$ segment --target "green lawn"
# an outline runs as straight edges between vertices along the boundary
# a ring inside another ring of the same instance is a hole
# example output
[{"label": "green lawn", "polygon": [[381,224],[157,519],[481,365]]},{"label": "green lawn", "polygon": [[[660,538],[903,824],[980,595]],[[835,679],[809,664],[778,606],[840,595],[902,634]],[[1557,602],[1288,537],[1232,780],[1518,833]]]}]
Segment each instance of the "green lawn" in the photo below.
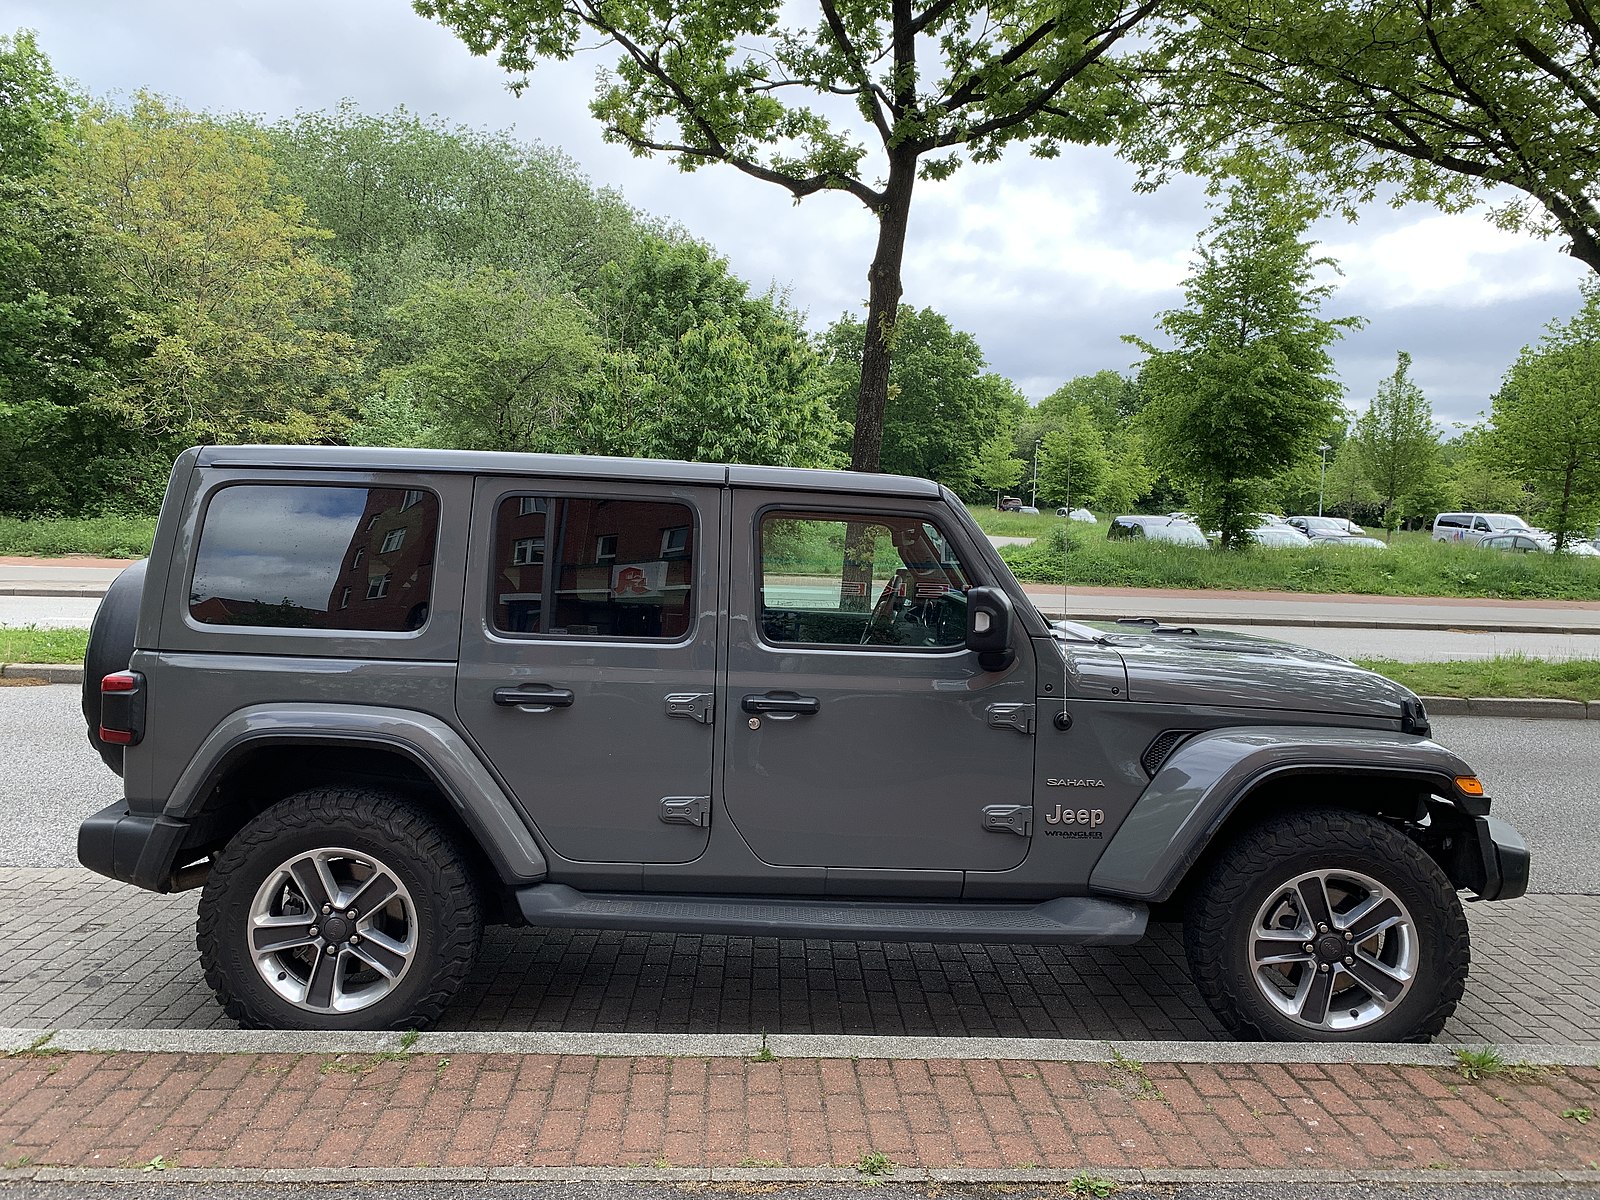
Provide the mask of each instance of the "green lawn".
[{"label": "green lawn", "polygon": [[1422,695],[1460,697],[1547,698],[1579,700],[1600,700],[1600,660],[1579,660],[1560,662],[1514,656],[1486,660],[1414,663],[1385,660],[1357,660],[1358,664],[1388,677]]},{"label": "green lawn", "polygon": [[51,556],[78,554],[120,558],[136,558],[148,555],[155,528],[155,519],[107,516],[88,518],[28,518],[0,517],[0,555]]},{"label": "green lawn", "polygon": [[1105,526],[1072,525],[1054,517],[1020,518],[1030,524],[1010,536],[1038,536],[1032,545],[1002,547],[1000,554],[1024,582],[1086,586],[1242,590],[1276,590],[1309,593],[1544,599],[1600,600],[1600,559],[1535,554],[1511,555],[1430,540],[1424,533],[1401,534],[1386,550],[1330,547],[1274,550],[1255,548],[1228,552],[1147,541],[1108,541]]},{"label": "green lawn", "polygon": [[31,627],[8,628],[0,627],[0,663],[18,663],[41,664],[82,662],[87,644],[88,631],[77,629],[39,629]]}]

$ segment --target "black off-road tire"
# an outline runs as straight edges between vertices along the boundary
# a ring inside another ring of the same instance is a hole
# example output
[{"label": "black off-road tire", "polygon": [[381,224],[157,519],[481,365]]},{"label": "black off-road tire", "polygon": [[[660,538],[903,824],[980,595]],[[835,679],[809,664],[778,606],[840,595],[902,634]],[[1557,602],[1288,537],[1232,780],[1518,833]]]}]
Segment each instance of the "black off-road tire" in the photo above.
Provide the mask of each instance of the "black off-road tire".
[{"label": "black off-road tire", "polygon": [[[1228,1031],[1241,1038],[1287,1041],[1349,1041],[1422,1042],[1439,1034],[1464,991],[1470,960],[1468,929],[1457,892],[1436,862],[1403,832],[1380,819],[1353,811],[1315,808],[1273,817],[1245,830],[1213,858],[1205,874],[1190,892],[1185,909],[1185,941],[1190,970],[1198,988]],[[1410,989],[1385,1014],[1354,1030],[1315,1029],[1283,1014],[1265,998],[1254,976],[1251,949],[1254,917],[1275,893],[1304,872],[1355,871],[1381,884],[1410,911],[1417,940],[1417,961]]]},{"label": "black off-road tire", "polygon": [[101,712],[101,681],[105,675],[128,669],[133,652],[138,615],[148,560],[141,560],[128,566],[109,586],[92,623],[86,650],[82,686],[82,708],[91,744],[109,768],[119,776],[123,774],[124,746],[100,740]]},{"label": "black off-road tire", "polygon": [[[317,788],[287,798],[250,821],[215,860],[199,903],[196,939],[205,976],[227,1015],[246,1027],[292,1029],[418,1029],[437,1019],[470,973],[480,945],[482,926],[480,897],[465,856],[450,834],[425,812],[386,791],[353,788]],[[388,995],[355,1013],[313,1012],[291,1003],[267,985],[252,958],[247,935],[251,904],[270,874],[294,855],[334,847],[369,854],[386,866],[411,895],[416,913],[416,946],[408,968]]]}]

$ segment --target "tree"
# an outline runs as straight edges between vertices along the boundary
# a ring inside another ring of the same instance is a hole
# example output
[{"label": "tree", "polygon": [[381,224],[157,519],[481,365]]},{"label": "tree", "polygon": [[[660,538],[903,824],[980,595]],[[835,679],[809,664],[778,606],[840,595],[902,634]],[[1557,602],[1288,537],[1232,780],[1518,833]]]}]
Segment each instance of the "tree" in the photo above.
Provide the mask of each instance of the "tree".
[{"label": "tree", "polygon": [[1461,210],[1502,184],[1522,194],[1491,213],[1503,227],[1564,235],[1569,253],[1600,273],[1600,219],[1593,162],[1600,136],[1600,24],[1587,0],[1474,0],[1460,4],[1344,0],[1308,5],[1288,0],[1215,0],[1199,7],[1196,21],[1185,8],[1156,39],[1165,50],[1153,75],[1163,90],[1162,118],[1135,129],[1136,151],[1148,162],[1165,159],[1169,144],[1180,147],[1174,159],[1188,169],[1229,171],[1237,149],[1286,150],[1297,166],[1342,200],[1347,210],[1379,194]]},{"label": "tree", "polygon": [[1331,461],[1327,471],[1324,495],[1325,510],[1354,520],[1358,515],[1377,510],[1379,502],[1377,494],[1364,472],[1359,454],[1349,442]]},{"label": "tree", "polygon": [[1138,423],[1125,424],[1109,435],[1107,448],[1108,462],[1103,481],[1094,498],[1095,502],[1112,514],[1125,513],[1134,510],[1140,498],[1148,495],[1155,481],[1146,458],[1142,428]]},{"label": "tree", "polygon": [[1558,550],[1575,534],[1591,526],[1600,512],[1600,280],[1585,283],[1583,308],[1568,322],[1552,322],[1538,345],[1524,348],[1493,400],[1494,438],[1511,470],[1534,487],[1534,516],[1555,535]]},{"label": "tree", "polygon": [[[899,313],[889,401],[884,417],[879,467],[886,472],[931,478],[957,489],[969,488],[974,462],[982,446],[997,434],[1011,435],[1026,409],[1026,401],[1007,380],[986,372],[983,353],[972,335],[952,328],[946,318],[933,310],[904,307]],[[853,413],[862,347],[868,339],[866,326],[846,313],[823,333],[820,348],[831,373],[833,407],[843,423]]]},{"label": "tree", "polygon": [[483,268],[455,280],[430,280],[392,312],[391,317],[417,351],[413,360],[388,372],[389,388],[400,390],[401,404],[414,399],[445,444],[457,448],[552,452],[592,451],[581,419],[585,410],[579,385],[600,358],[600,345],[586,312],[570,296],[551,294],[515,272]]},{"label": "tree", "polygon": [[973,462],[973,478],[987,491],[992,491],[995,495],[997,507],[1003,493],[1015,487],[1021,479],[1027,464],[1014,456],[1011,440],[1003,434],[997,434],[981,446]]},{"label": "tree", "polygon": [[1362,462],[1363,474],[1374,489],[1381,504],[1384,527],[1393,531],[1404,514],[1397,503],[1409,493],[1423,495],[1438,466],[1438,440],[1430,406],[1422,390],[1409,378],[1411,355],[1401,350],[1394,374],[1380,385],[1365,414],[1357,420],[1351,441]]},{"label": "tree", "polygon": [[1137,412],[1139,405],[1137,385],[1134,381],[1112,370],[1103,371],[1070,379],[1044,399],[1027,414],[1018,433],[1019,446],[1025,448],[1058,424],[1063,414],[1080,404],[1087,407],[1101,432],[1108,434],[1122,426]]},{"label": "tree", "polygon": [[1159,325],[1175,345],[1165,350],[1137,337],[1127,338],[1146,353],[1139,382],[1148,400],[1142,417],[1157,461],[1197,487],[1199,515],[1208,526],[1219,529],[1225,549],[1250,528],[1266,480],[1315,446],[1339,420],[1338,387],[1328,347],[1358,320],[1352,318],[1324,319],[1318,313],[1333,289],[1314,278],[1319,268],[1333,269],[1332,260],[1316,256],[1303,237],[1316,208],[1296,193],[1278,195],[1241,182],[1202,235],[1196,251],[1196,264],[1184,286],[1187,307],[1160,314]]},{"label": "tree", "polygon": [[704,1],[666,5],[617,5],[598,0],[416,0],[416,10],[451,27],[475,54],[495,53],[520,88],[539,60],[569,58],[594,34],[619,51],[615,70],[603,73],[591,110],[603,123],[606,137],[642,155],[666,154],[684,171],[719,161],[786,190],[798,200],[825,191],[844,191],[865,206],[879,225],[876,250],[868,274],[868,306],[858,380],[852,465],[865,471],[879,468],[902,294],[901,269],[915,182],[948,177],[965,158],[993,162],[1010,143],[1025,143],[1037,154],[1052,156],[1063,143],[1104,143],[1131,114],[1130,98],[1109,52],[1157,6],[1160,0],[1107,0],[996,11],[973,0],[896,0],[887,6],[867,0],[819,0],[813,24],[800,24],[801,8],[768,4],[732,6]]},{"label": "tree", "polygon": [[1499,512],[1520,512],[1526,507],[1528,496],[1523,484],[1505,472],[1503,459],[1490,428],[1483,424],[1464,429],[1457,439],[1445,448],[1453,450],[1451,477],[1454,505],[1468,511]]},{"label": "tree", "polygon": [[1079,405],[1062,415],[1057,428],[1045,434],[1039,456],[1040,491],[1049,503],[1070,507],[1095,503],[1105,485],[1111,466],[1102,436],[1087,405]]},{"label": "tree", "polygon": [[63,196],[89,213],[88,233],[115,300],[124,309],[130,365],[104,396],[157,442],[320,441],[336,437],[346,428],[353,406],[346,386],[360,363],[353,340],[337,328],[348,293],[349,277],[322,262],[310,249],[325,233],[306,221],[302,201],[284,192],[262,138],[174,108],[149,95],[139,95],[126,112],[95,108],[76,121],[58,156]]}]

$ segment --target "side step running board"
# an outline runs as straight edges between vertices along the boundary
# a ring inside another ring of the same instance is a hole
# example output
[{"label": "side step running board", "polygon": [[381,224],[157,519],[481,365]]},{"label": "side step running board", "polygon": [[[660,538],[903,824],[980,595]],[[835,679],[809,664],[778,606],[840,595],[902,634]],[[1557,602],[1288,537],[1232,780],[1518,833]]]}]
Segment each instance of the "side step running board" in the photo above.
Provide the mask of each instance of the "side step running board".
[{"label": "side step running board", "polygon": [[1145,933],[1149,910],[1142,904],[1089,897],[1065,897],[1034,903],[921,903],[861,900],[581,892],[562,884],[540,884],[517,890],[517,902],[526,923],[537,926],[874,941],[1007,943],[1066,943],[1086,945],[1121,945],[1138,941]]}]

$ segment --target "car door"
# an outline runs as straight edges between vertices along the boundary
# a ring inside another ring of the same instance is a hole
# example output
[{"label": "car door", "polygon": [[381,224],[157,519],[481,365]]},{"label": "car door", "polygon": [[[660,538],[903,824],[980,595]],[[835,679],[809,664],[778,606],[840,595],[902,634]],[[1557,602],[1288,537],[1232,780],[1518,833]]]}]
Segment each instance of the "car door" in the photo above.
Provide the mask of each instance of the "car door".
[{"label": "car door", "polygon": [[1033,758],[1034,659],[1031,644],[1019,627],[1014,632],[1015,661],[1004,671],[986,672],[965,645],[965,588],[977,582],[961,531],[943,527],[924,512],[846,497],[830,500],[735,489],[732,516],[728,669],[722,703],[725,743],[724,810],[758,857],[770,864],[887,870],[1002,870],[1020,863],[1028,851]]},{"label": "car door", "polygon": [[491,477],[478,480],[475,493],[468,587],[457,683],[457,713],[557,856],[585,863],[676,863],[698,858],[707,845],[711,819],[713,732],[722,492],[719,488]]}]

